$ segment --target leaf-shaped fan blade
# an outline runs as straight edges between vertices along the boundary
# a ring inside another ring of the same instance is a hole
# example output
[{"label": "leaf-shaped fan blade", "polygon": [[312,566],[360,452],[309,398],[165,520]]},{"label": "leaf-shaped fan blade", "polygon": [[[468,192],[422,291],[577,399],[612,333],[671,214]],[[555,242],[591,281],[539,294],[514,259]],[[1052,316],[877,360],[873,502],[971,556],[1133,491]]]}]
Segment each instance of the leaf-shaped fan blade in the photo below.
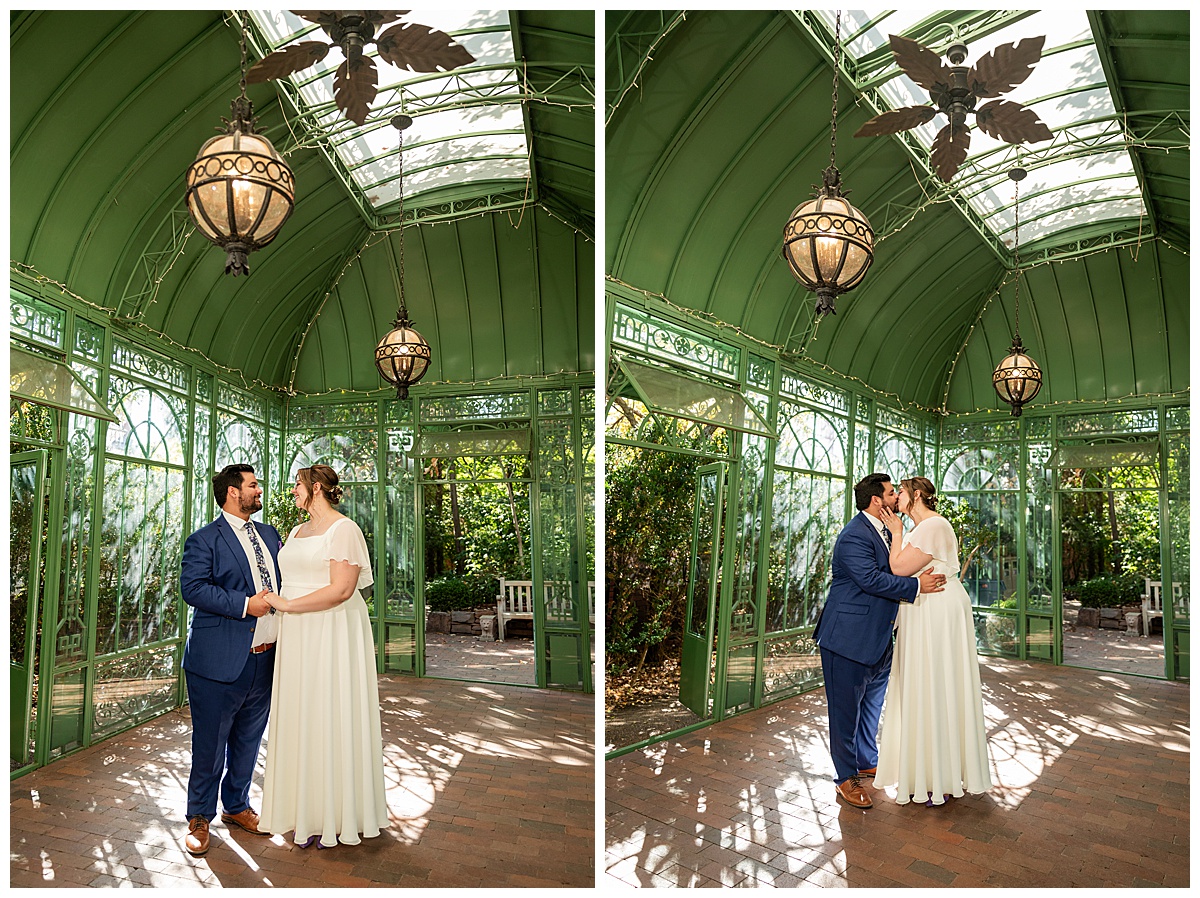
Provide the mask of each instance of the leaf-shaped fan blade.
[{"label": "leaf-shaped fan blade", "polygon": [[378,37],[376,42],[380,58],[395,66],[418,72],[448,71],[475,61],[474,57],[464,48],[455,42],[446,34],[424,25],[412,23],[403,23],[389,28]]},{"label": "leaf-shaped fan blade", "polygon": [[1039,142],[1053,138],[1051,130],[1040,120],[1034,111],[1020,104],[1005,100],[994,100],[979,108],[976,113],[977,126],[988,135],[1011,144]]},{"label": "leaf-shaped fan blade", "polygon": [[317,41],[309,41],[295,44],[270,54],[251,67],[246,74],[247,83],[258,83],[278,79],[307,68],[324,58],[330,49],[328,44]]},{"label": "leaf-shaped fan blade", "polygon": [[293,9],[292,13],[298,17],[320,25],[327,30],[333,27],[336,23],[339,15],[345,15],[336,11],[294,11]]},{"label": "leaf-shaped fan blade", "polygon": [[937,83],[950,84],[950,70],[942,62],[938,55],[915,41],[896,35],[888,35],[895,60],[903,71],[917,84],[925,90],[932,93]]},{"label": "leaf-shaped fan blade", "polygon": [[1018,43],[1001,45],[979,59],[967,76],[967,83],[977,98],[994,98],[1020,84],[1029,76],[1033,67],[1040,59],[1046,36],[1025,38]]},{"label": "leaf-shaped fan blade", "polygon": [[854,135],[856,137],[876,136],[897,133],[923,124],[933,119],[937,112],[932,106],[915,106],[889,111],[881,114],[864,123]]},{"label": "leaf-shaped fan blade", "polygon": [[335,104],[344,112],[346,118],[360,126],[364,124],[368,115],[370,104],[375,98],[377,91],[377,74],[373,58],[364,55],[355,60],[346,60],[337,69],[334,79]]},{"label": "leaf-shaped fan blade", "polygon": [[948,124],[937,134],[932,146],[931,163],[937,175],[944,182],[948,183],[967,156],[970,140],[970,127],[962,125],[952,130],[952,125]]},{"label": "leaf-shaped fan blade", "polygon": [[368,20],[378,28],[381,25],[396,21],[403,16],[408,14],[411,10],[402,10],[398,11],[367,11],[365,14]]}]

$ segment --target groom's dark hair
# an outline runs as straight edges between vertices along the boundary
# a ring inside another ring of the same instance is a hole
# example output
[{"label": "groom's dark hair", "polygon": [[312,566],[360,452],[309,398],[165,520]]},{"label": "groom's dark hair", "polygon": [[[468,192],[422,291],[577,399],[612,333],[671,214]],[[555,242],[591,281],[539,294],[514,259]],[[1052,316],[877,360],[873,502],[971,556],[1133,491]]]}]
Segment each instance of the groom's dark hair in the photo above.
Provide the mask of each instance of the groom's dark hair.
[{"label": "groom's dark hair", "polygon": [[214,495],[219,508],[223,508],[228,494],[228,489],[232,487],[240,489],[243,481],[243,474],[248,473],[253,474],[254,470],[251,465],[245,463],[228,465],[212,477]]},{"label": "groom's dark hair", "polygon": [[884,484],[891,482],[890,475],[885,473],[873,473],[866,476],[854,486],[856,510],[863,511],[870,505],[871,498],[875,496],[882,498],[885,491]]}]

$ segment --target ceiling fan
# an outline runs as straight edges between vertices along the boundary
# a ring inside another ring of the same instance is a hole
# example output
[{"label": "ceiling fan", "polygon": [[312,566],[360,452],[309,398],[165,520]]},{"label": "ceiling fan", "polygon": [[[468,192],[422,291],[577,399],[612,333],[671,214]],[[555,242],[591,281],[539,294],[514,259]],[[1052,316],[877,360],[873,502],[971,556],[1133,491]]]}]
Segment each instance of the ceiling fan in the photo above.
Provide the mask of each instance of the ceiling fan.
[{"label": "ceiling fan", "polygon": [[931,163],[939,178],[947,184],[967,157],[971,128],[966,124],[968,113],[974,113],[976,126],[987,135],[1011,144],[1038,142],[1052,138],[1053,134],[1031,109],[1013,101],[994,99],[976,109],[977,100],[995,98],[1023,82],[1040,59],[1045,37],[1031,37],[1014,44],[1004,44],[984,56],[971,68],[962,65],[969,51],[964,43],[956,43],[948,48],[946,54],[952,65],[945,66],[938,55],[915,41],[898,35],[888,35],[892,51],[898,65],[914,82],[929,93],[933,106],[911,106],[883,113],[867,121],[853,136],[860,137],[894,134],[929,122],[940,112],[947,116],[950,122],[938,132],[931,149]]},{"label": "ceiling fan", "polygon": [[376,28],[398,19],[410,11],[292,11],[297,17],[319,24],[333,42],[304,41],[269,54],[247,71],[246,82],[255,83],[278,79],[310,67],[325,57],[333,45],[342,50],[345,59],[334,74],[334,100],[347,119],[360,126],[364,124],[377,91],[377,73],[374,60],[363,53],[364,47],[373,41],[381,59],[399,68],[420,72],[448,71],[475,61],[474,57],[445,33],[420,24],[406,22],[392,26],[375,37]]}]

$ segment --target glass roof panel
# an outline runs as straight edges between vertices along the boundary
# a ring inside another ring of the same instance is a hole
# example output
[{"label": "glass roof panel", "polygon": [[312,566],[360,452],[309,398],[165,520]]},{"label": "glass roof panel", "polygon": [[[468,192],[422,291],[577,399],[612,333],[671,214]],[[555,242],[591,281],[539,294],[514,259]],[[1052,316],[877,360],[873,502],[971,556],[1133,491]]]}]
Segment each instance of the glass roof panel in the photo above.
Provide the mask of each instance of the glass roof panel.
[{"label": "glass roof panel", "polygon": [[[1038,240],[1069,229],[1106,222],[1124,225],[1146,214],[1141,191],[1085,12],[1081,9],[1036,11],[980,37],[967,37],[969,52],[965,65],[970,66],[998,46],[1043,34],[1047,39],[1041,58],[1025,81],[999,97],[1031,108],[1055,134],[1054,140],[1022,145],[1020,157],[1029,174],[1021,186],[1021,242]],[[888,49],[888,34],[903,34],[924,22],[919,34],[906,34],[938,52],[950,43],[950,28],[939,21],[962,23],[965,13],[905,10],[879,13],[843,12],[842,32],[851,36],[844,49],[857,60],[882,53],[885,67],[863,65],[860,80],[869,84],[883,71],[888,80],[876,88],[889,109],[930,104],[930,96],[897,68]],[[972,127],[969,155],[953,179],[993,233],[1010,247],[1013,243],[1013,185],[1006,172],[1018,158],[1015,148]],[[947,119],[939,114],[934,120],[911,131],[927,150]],[[819,13],[833,33],[836,13],[823,10]]]},{"label": "glass roof panel", "polygon": [[[457,199],[527,182],[530,176],[529,145],[521,103],[522,92],[508,11],[479,11],[440,5],[412,8],[400,21],[419,23],[449,34],[475,57],[475,62],[449,73],[414,73],[382,61],[371,43],[366,52],[373,57],[378,75],[378,90],[367,122],[361,127],[347,121],[334,104],[333,78],[344,57],[335,45],[321,62],[288,77],[297,87],[304,110],[346,166],[353,181],[375,210],[399,200],[400,186],[399,134],[389,121],[402,110],[415,121],[404,133],[404,194],[410,198],[440,188],[455,187]],[[312,40],[331,42],[323,29],[284,10],[250,12],[273,49]],[[398,23],[386,23],[381,31]]]}]

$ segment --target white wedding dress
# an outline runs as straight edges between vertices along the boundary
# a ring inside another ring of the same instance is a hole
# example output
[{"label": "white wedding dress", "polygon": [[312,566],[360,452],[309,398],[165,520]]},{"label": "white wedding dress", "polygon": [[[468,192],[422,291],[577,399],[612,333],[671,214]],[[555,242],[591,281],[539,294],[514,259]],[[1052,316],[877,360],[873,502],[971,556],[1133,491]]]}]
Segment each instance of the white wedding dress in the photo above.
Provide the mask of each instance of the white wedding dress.
[{"label": "white wedding dress", "polygon": [[934,804],[944,804],[944,794],[962,798],[964,792],[984,793],[992,786],[987,749],[985,721],[971,601],[959,578],[958,543],[952,527],[941,515],[922,520],[905,538],[905,545],[915,545],[933,557],[932,566],[947,577],[944,592],[919,594],[914,603],[900,605],[895,652],[882,717],[879,760],[875,780],[876,787],[896,785],[898,804],[908,804],[912,795],[923,804],[931,793]]},{"label": "white wedding dress", "polygon": [[294,832],[294,842],[301,844],[316,834],[325,847],[359,844],[361,836],[376,837],[389,821],[385,800],[380,712],[374,645],[368,612],[360,590],[374,581],[365,540],[356,522],[344,517],[322,534],[302,539],[294,528],[278,555],[283,598],[300,597],[330,584],[329,560],[344,560],[361,567],[355,594],[337,607],[319,612],[282,613],[276,651],[260,830],[278,834]]}]

